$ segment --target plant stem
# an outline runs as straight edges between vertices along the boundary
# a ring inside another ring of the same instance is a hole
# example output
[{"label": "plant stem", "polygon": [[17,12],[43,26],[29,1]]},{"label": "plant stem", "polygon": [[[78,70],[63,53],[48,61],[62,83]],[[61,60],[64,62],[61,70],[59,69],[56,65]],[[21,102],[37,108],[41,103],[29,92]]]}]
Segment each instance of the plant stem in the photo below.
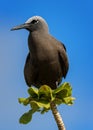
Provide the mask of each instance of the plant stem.
[{"label": "plant stem", "polygon": [[60,130],[66,130],[64,123],[60,114],[58,110],[57,111],[57,107],[56,104],[52,101],[50,104],[50,105],[52,112],[52,113],[54,117],[56,122],[59,129]]}]

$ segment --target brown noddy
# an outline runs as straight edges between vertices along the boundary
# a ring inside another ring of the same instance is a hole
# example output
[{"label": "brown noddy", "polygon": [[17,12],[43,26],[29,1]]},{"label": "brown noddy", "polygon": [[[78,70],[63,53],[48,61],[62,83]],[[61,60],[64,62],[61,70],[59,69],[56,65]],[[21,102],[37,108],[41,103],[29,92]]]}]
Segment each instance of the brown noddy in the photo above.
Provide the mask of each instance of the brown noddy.
[{"label": "brown noddy", "polygon": [[25,22],[25,23],[18,26],[12,28],[11,30],[27,29],[30,33],[29,32],[28,42],[29,52],[27,56],[24,68],[24,74],[25,80],[27,84],[30,87],[32,85],[38,88],[42,85],[49,85],[52,89],[56,89],[58,84],[62,81],[62,77],[64,77],[65,78],[68,71],[69,66],[68,59],[66,52],[66,50],[65,45],[49,34],[49,31],[48,26],[46,22],[42,17],[38,16],[34,16],[30,18]]}]

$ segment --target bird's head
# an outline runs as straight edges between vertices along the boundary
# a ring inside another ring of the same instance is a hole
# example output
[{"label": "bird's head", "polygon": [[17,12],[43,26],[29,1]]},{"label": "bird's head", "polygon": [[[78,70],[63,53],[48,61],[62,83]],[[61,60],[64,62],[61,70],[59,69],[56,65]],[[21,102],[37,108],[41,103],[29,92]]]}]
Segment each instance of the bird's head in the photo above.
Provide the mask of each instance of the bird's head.
[{"label": "bird's head", "polygon": [[23,24],[19,25],[12,28],[11,31],[13,30],[26,29],[30,31],[31,32],[35,31],[40,30],[44,32],[44,31],[47,32],[48,32],[48,26],[46,22],[42,17],[38,16],[34,16],[30,18]]}]

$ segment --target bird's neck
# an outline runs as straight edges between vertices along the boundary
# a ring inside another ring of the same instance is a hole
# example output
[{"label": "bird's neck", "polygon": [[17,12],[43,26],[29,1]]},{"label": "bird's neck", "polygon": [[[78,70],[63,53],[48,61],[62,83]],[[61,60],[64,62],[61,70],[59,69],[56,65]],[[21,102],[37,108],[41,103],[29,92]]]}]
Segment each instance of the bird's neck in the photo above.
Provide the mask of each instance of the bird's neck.
[{"label": "bird's neck", "polygon": [[38,50],[42,47],[43,47],[45,42],[44,41],[44,40],[47,35],[48,34],[46,34],[42,31],[33,31],[35,32],[30,32],[28,39],[28,44],[29,50],[31,53],[35,52],[33,53],[37,52],[37,48]]}]

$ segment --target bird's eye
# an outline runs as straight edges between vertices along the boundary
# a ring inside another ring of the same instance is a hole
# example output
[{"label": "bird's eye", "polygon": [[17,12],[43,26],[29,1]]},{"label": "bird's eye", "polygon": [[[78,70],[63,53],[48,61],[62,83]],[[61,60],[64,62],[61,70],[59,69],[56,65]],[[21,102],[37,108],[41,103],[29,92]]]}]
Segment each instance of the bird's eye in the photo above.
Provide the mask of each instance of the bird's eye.
[{"label": "bird's eye", "polygon": [[38,20],[34,20],[30,23],[34,24],[38,23]]}]

